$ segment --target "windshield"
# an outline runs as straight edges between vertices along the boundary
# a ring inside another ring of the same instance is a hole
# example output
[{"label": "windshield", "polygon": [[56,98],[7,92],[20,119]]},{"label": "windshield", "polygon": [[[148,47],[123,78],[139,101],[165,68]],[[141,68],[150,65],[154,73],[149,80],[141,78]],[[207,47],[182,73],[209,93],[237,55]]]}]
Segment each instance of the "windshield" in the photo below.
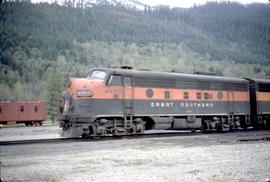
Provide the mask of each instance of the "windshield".
[{"label": "windshield", "polygon": [[106,76],[106,72],[105,71],[95,70],[97,71],[93,71],[93,72],[89,74],[87,78],[96,79],[100,79],[104,80],[105,76]]}]

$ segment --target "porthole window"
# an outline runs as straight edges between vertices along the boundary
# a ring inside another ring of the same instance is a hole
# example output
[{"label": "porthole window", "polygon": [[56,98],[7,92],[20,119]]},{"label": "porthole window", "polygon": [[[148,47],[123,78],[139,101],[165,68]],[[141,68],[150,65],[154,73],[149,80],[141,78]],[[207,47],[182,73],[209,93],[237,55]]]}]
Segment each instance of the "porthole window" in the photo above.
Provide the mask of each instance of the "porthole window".
[{"label": "porthole window", "polygon": [[184,99],[189,99],[189,93],[188,92],[184,92]]},{"label": "porthole window", "polygon": [[218,92],[217,95],[218,99],[221,99],[219,100],[223,99],[223,93],[222,92]]},{"label": "porthole window", "polygon": [[147,88],[146,93],[147,98],[152,98],[154,93],[153,94],[153,90],[152,89],[148,89]]},{"label": "porthole window", "polygon": [[164,98],[166,99],[170,99],[170,92],[169,91],[165,91],[164,94]]}]

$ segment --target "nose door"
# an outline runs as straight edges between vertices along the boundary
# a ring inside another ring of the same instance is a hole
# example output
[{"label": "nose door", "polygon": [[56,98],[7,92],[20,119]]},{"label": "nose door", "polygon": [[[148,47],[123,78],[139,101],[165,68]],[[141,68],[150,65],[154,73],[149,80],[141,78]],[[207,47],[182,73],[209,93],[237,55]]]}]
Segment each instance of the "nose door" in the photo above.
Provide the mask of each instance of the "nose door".
[{"label": "nose door", "polygon": [[132,77],[128,76],[124,76],[123,83],[123,110],[125,115],[132,115],[133,113],[133,86],[132,86],[133,84]]}]

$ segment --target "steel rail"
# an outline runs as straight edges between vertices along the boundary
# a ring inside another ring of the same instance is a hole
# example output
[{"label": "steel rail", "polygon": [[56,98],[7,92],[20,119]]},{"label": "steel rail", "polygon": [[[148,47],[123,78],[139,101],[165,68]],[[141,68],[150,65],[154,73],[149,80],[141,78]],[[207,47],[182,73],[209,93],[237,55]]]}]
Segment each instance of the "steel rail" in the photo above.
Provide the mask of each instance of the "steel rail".
[{"label": "steel rail", "polygon": [[131,139],[151,138],[158,137],[178,136],[184,136],[199,135],[203,135],[203,133],[198,133],[186,132],[180,131],[182,132],[177,132],[173,131],[175,132],[169,132],[151,133],[137,134],[131,135],[111,136],[90,137],[88,138],[61,138],[41,139],[36,139],[18,140],[0,141],[0,146],[7,145],[12,145],[31,144],[36,144],[45,143],[43,144],[50,143],[69,142],[90,142],[101,141],[112,140]]},{"label": "steel rail", "polygon": [[[206,134],[201,132],[179,131],[161,132],[138,134],[131,135],[111,136],[107,136],[83,138],[62,138],[40,139],[34,139],[20,140],[4,141],[0,141],[0,146],[7,145],[16,145],[37,144],[46,144],[51,143],[70,142],[91,142],[104,141],[111,140],[132,139],[140,139],[149,138],[164,137],[185,136],[209,136],[208,134],[210,134],[210,136],[221,135],[222,134],[226,135],[230,133],[233,134],[244,134],[242,133],[250,134],[250,132],[248,131],[256,131],[252,129],[251,130],[235,130],[235,132],[210,133]],[[266,141],[270,141],[270,131],[268,135],[268,133],[264,134],[258,134],[254,133],[253,135],[245,135],[233,136],[237,138],[234,139],[235,142],[242,142],[257,141],[262,140]]]}]

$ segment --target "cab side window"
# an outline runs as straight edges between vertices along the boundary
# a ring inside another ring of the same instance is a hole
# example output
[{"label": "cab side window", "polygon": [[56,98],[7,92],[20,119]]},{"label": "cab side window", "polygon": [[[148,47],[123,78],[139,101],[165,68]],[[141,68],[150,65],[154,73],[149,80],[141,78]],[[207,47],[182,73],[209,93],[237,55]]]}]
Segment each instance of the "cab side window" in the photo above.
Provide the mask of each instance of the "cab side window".
[{"label": "cab side window", "polygon": [[124,77],[124,84],[127,86],[132,86],[132,81],[131,77]]},{"label": "cab side window", "polygon": [[112,75],[110,79],[110,85],[122,85],[122,77],[119,75]]}]

